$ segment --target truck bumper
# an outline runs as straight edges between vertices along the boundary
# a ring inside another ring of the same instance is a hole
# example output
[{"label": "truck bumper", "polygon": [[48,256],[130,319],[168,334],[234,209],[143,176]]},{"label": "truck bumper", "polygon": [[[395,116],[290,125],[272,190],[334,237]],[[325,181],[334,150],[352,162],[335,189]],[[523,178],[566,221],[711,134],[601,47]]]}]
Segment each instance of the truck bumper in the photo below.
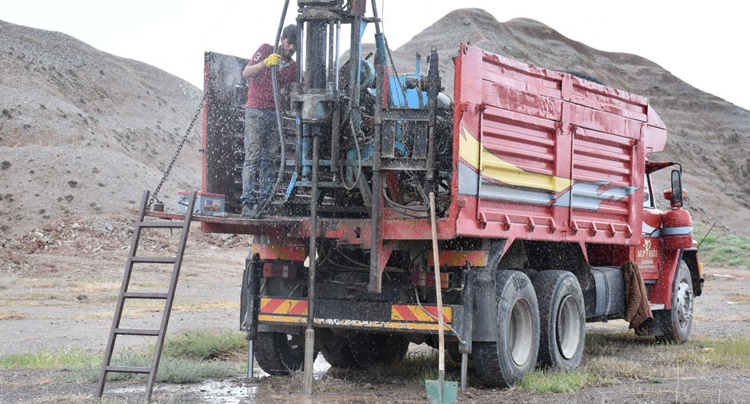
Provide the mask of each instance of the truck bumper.
[{"label": "truck bumper", "polygon": [[[364,330],[376,332],[394,332],[432,334],[438,334],[437,311],[436,305],[400,304],[393,304],[385,302],[371,302],[316,299],[314,323],[316,327]],[[308,320],[308,301],[304,299],[294,299],[261,297],[257,321],[259,325],[292,326],[305,326]],[[443,310],[443,318],[448,335],[462,335],[464,309],[459,305],[444,305]]]}]

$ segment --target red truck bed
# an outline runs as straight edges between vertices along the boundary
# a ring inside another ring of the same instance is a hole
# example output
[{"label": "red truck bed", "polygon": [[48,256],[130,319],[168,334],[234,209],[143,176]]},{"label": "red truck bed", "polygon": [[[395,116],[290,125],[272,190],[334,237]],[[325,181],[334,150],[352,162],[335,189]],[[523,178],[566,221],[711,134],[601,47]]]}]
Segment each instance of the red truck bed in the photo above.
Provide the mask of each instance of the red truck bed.
[{"label": "red truck bed", "polygon": [[646,98],[578,78],[571,74],[543,69],[499,56],[465,44],[456,59],[455,102],[454,155],[458,198],[465,201],[458,218],[457,233],[461,235],[483,236],[625,244],[637,244],[640,236],[643,176],[646,153],[661,151],[667,138],[664,123],[650,108]]},{"label": "red truck bed", "polygon": [[[455,60],[453,139],[453,167],[449,215],[438,219],[439,239],[449,239],[457,236],[585,242],[634,245],[640,243],[645,154],[662,150],[666,141],[666,130],[663,122],[650,107],[646,98],[579,78],[572,74],[539,68],[493,54],[470,45],[463,45]],[[206,67],[206,87],[212,94],[204,114],[204,192],[224,193],[231,183],[226,156],[233,155],[228,146],[237,141],[227,137],[229,132],[212,121],[225,122],[227,111],[241,106],[236,100],[243,90],[223,89],[220,84],[226,80],[227,69],[236,74],[245,61],[231,56],[211,54]],[[310,230],[307,218],[279,217],[250,220],[233,215],[228,218],[214,217],[197,217],[206,232],[261,234],[274,233],[307,237]],[[408,218],[394,213],[386,207],[381,216],[381,233],[384,240],[431,239],[429,220]],[[369,245],[370,219],[320,219],[318,236],[340,238],[343,243]]]}]

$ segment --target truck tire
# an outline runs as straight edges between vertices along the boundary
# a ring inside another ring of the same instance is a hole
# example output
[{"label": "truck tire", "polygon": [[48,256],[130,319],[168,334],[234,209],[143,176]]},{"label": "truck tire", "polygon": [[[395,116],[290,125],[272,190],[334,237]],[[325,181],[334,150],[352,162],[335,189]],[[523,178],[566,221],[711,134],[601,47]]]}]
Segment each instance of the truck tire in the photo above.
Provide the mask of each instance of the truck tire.
[{"label": "truck tire", "polygon": [[[261,368],[270,375],[287,375],[294,371],[301,369],[304,364],[304,337],[300,334],[290,334],[274,332],[259,332],[256,341],[255,358]],[[313,355],[318,356],[317,352]]]},{"label": "truck tire", "polygon": [[585,307],[582,292],[577,278],[571,272],[558,270],[541,271],[533,277],[532,281],[536,294],[539,307],[540,321],[540,340],[538,361],[541,366],[567,370],[574,369],[578,367],[582,361],[586,326]]},{"label": "truck tire", "polygon": [[326,361],[333,367],[344,368],[358,367],[351,350],[349,347],[348,338],[344,335],[334,335],[331,332],[331,335],[325,335],[322,340],[321,347],[321,352]]},{"label": "truck tire", "polygon": [[684,343],[688,341],[691,329],[693,312],[694,293],[691,275],[686,263],[681,260],[673,281],[672,302],[672,309],[668,311],[664,310],[654,313],[662,318],[657,319],[664,325],[664,334],[661,339],[670,343]]},{"label": "truck tire", "polygon": [[405,337],[401,335],[385,334],[363,333],[352,333],[347,336],[348,346],[358,367],[365,369],[369,368],[375,365],[383,365],[394,364],[402,361],[408,350],[409,344],[409,340]]},{"label": "truck tire", "polygon": [[[462,359],[462,355],[459,351],[459,341],[445,341],[445,355],[453,362],[459,365]],[[440,349],[439,348],[439,342],[438,337],[433,335],[426,339],[425,344],[436,350]]]},{"label": "truck tire", "polygon": [[472,355],[474,359],[475,370],[479,380],[484,385],[494,387],[511,387],[526,374],[534,370],[537,360],[540,333],[539,310],[535,291],[529,278],[522,272],[510,270],[503,270],[496,273],[497,313],[497,336],[494,342],[474,342]]},{"label": "truck tire", "polygon": [[447,341],[446,343],[445,352],[448,357],[452,362],[456,364],[460,364],[462,359],[462,355],[459,350],[459,343],[454,341]]}]

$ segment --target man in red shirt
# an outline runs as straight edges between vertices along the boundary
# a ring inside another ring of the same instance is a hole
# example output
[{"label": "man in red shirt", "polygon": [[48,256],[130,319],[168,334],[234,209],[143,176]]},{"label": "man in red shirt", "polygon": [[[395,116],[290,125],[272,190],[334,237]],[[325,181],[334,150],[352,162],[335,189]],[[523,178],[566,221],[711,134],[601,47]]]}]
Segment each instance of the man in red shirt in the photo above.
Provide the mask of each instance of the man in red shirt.
[{"label": "man in red shirt", "polygon": [[289,83],[296,81],[298,69],[296,62],[292,57],[297,49],[297,28],[294,23],[283,28],[277,53],[274,53],[274,46],[267,44],[261,45],[251,58],[241,75],[248,80],[248,91],[246,108],[244,137],[245,155],[243,170],[242,216],[257,218],[272,198],[275,179],[275,161],[279,140],[272,81],[272,69],[276,68],[277,88],[280,89]]}]

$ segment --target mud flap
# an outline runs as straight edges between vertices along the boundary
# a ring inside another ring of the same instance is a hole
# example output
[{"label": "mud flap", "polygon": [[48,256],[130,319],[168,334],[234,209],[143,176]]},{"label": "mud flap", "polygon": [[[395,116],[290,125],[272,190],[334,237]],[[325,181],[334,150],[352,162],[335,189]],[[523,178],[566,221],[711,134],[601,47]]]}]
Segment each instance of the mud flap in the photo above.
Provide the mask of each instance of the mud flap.
[{"label": "mud flap", "polygon": [[459,353],[464,354],[471,354],[471,350],[474,318],[474,271],[469,269],[464,272],[464,292],[462,295],[462,300],[461,305],[463,308],[463,324],[459,346]]},{"label": "mud flap", "polygon": [[497,295],[495,277],[496,270],[503,252],[507,240],[502,240],[498,242],[493,242],[489,249],[489,255],[486,267],[479,267],[475,268],[474,289],[474,309],[472,339],[474,341],[490,342],[495,341],[497,334]]}]

